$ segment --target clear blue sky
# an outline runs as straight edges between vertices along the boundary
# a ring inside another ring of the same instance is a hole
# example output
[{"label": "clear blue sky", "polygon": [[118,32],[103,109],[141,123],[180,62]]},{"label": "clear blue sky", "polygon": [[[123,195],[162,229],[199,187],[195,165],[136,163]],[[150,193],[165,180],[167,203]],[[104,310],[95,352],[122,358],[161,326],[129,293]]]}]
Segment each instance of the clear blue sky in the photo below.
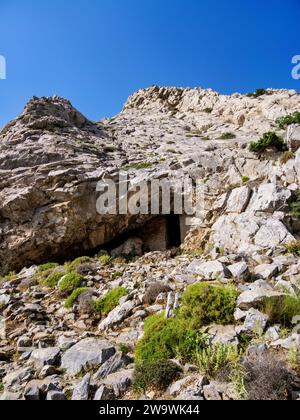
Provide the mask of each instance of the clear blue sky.
[{"label": "clear blue sky", "polygon": [[34,95],[40,96],[58,94],[71,100],[74,105],[93,121],[118,113],[129,94],[141,88],[155,84],[172,86],[209,87],[224,93],[253,91],[256,87],[292,88],[300,90],[300,80],[296,81],[291,78],[291,57],[300,53],[300,0],[72,0],[0,0],[0,55],[5,55],[7,62],[7,81],[0,80],[0,127],[20,113],[28,99]]}]

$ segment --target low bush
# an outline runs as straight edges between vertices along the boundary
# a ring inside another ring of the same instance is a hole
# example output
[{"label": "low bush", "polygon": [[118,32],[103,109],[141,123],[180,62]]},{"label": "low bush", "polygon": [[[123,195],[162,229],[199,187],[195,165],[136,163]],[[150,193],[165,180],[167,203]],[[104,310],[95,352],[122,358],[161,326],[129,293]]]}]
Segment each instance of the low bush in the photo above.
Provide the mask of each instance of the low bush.
[{"label": "low bush", "polygon": [[0,284],[4,282],[9,281],[14,279],[16,275],[15,272],[10,272],[10,273],[3,277],[0,277]]},{"label": "low bush", "polygon": [[124,171],[128,171],[132,169],[140,170],[143,169],[149,169],[153,166],[152,165],[151,163],[136,163],[138,164],[133,164],[127,165],[121,168]]},{"label": "low bush", "polygon": [[109,292],[102,298],[95,301],[94,300],[93,307],[93,312],[100,314],[103,316],[107,315],[109,313],[119,305],[119,300],[123,297],[128,295],[128,290],[122,287],[117,287]]},{"label": "low bush", "polygon": [[296,241],[294,241],[286,245],[286,251],[297,256],[300,256],[300,240]]},{"label": "low bush", "polygon": [[213,108],[208,107],[204,109],[203,108],[203,112],[210,114],[212,113],[213,109]]},{"label": "low bush", "polygon": [[107,266],[111,264],[113,260],[109,255],[103,255],[99,257],[99,261],[102,266]]},{"label": "low bush", "polygon": [[289,369],[286,363],[283,361],[276,355],[269,352],[256,357],[246,358],[243,364],[246,373],[245,380],[245,386],[249,400],[288,400],[295,378],[293,373]]},{"label": "low bush", "polygon": [[284,129],[288,126],[294,124],[300,124],[300,112],[294,112],[294,113],[277,119],[276,123],[280,129]]},{"label": "low bush", "polygon": [[287,294],[286,296],[274,297],[265,299],[260,306],[260,310],[264,313],[269,316],[269,320],[271,324],[280,324],[285,327],[291,326],[292,319],[296,316],[300,315],[300,296],[296,298]]},{"label": "low bush", "polygon": [[70,264],[68,267],[68,271],[71,272],[76,271],[79,266],[83,264],[91,262],[93,260],[89,257],[84,256],[76,259],[72,262]]},{"label": "low bush", "polygon": [[166,319],[164,313],[152,316],[147,319],[144,327],[145,331],[144,336],[137,344],[135,352],[135,357],[136,363],[150,362],[177,358],[185,362],[196,360],[196,350],[206,342],[206,336],[200,332],[192,328],[189,321],[177,317],[175,318]]},{"label": "low bush", "polygon": [[249,182],[250,180],[250,178],[246,176],[243,176],[242,179],[243,184],[245,184]]},{"label": "low bush", "polygon": [[71,272],[64,276],[61,281],[59,285],[59,289],[61,293],[65,294],[69,294],[73,292],[73,291],[81,286],[83,281],[83,277],[78,274],[74,272]]},{"label": "low bush", "polygon": [[216,286],[205,282],[195,284],[188,287],[182,296],[181,302],[180,315],[185,319],[190,320],[195,328],[199,328],[213,323],[223,325],[234,323],[234,313],[236,306],[236,301],[239,293],[231,286]]},{"label": "low bush", "polygon": [[266,89],[262,88],[257,88],[255,92],[248,93],[247,96],[253,98],[257,98],[266,94],[268,94],[268,91]]},{"label": "low bush", "polygon": [[220,137],[221,140],[228,140],[236,138],[236,135],[234,133],[226,132],[227,133],[223,133]]},{"label": "low bush", "polygon": [[166,390],[169,385],[177,379],[181,372],[180,366],[169,360],[162,360],[160,361],[148,361],[141,364],[136,364],[133,380],[133,384],[135,391],[140,392],[144,392],[149,389],[162,392]]},{"label": "low bush", "polygon": [[44,286],[48,288],[55,288],[58,284],[61,279],[65,274],[64,272],[60,272],[54,271],[41,281],[42,286]]},{"label": "low bush", "polygon": [[263,137],[256,142],[252,142],[249,147],[249,151],[256,153],[260,153],[265,151],[270,148],[276,149],[277,151],[284,152],[288,150],[287,144],[286,144],[284,140],[275,133],[273,132],[268,132],[263,135]]},{"label": "low bush", "polygon": [[40,265],[37,270],[38,274],[39,273],[45,272],[58,267],[58,264],[56,263],[45,263],[47,264]]},{"label": "low bush", "polygon": [[219,371],[227,367],[232,368],[239,360],[241,356],[241,352],[236,345],[222,344],[216,344],[199,350],[197,352],[197,363],[201,371],[209,376],[213,377]]},{"label": "low bush", "polygon": [[81,294],[85,293],[87,290],[87,288],[78,288],[77,290],[76,288],[68,298],[65,303],[65,305],[64,305],[66,309],[70,309],[73,308],[74,305],[77,300]]}]

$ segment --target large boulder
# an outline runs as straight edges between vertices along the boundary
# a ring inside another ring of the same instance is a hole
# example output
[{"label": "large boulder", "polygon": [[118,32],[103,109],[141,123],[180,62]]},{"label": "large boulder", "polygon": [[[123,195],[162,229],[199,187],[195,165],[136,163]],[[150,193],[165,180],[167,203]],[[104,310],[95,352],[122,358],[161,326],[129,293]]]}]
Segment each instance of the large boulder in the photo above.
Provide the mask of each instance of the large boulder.
[{"label": "large boulder", "polygon": [[288,127],[287,137],[287,141],[290,149],[291,151],[296,152],[300,147],[300,125],[295,125],[293,124]]},{"label": "large boulder", "polygon": [[115,347],[110,341],[93,338],[88,338],[79,342],[70,349],[63,355],[61,363],[61,367],[66,370],[67,374],[71,376],[75,376],[79,373],[87,369],[97,368],[107,361],[110,357],[114,355],[116,351]]}]

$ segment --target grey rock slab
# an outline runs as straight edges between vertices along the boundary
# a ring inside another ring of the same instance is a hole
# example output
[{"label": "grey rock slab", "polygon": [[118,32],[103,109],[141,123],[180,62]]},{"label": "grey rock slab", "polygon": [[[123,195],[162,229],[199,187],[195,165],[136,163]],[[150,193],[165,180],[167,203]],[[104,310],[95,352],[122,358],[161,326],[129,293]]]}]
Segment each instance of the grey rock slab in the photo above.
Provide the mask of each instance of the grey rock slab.
[{"label": "grey rock slab", "polygon": [[196,261],[192,262],[188,267],[188,271],[191,273],[199,275],[208,280],[214,280],[216,279],[229,277],[230,274],[226,266],[222,263],[216,260],[214,261],[202,262]]},{"label": "grey rock slab", "polygon": [[33,362],[34,366],[38,369],[42,369],[43,367],[47,365],[54,366],[58,364],[61,350],[57,346],[52,348],[38,349],[33,351],[31,354],[30,361]]},{"label": "grey rock slab", "polygon": [[74,387],[72,398],[73,401],[87,401],[89,398],[90,383],[91,379],[91,375],[89,374],[87,374],[82,380],[81,382]]},{"label": "grey rock slab", "polygon": [[92,338],[88,338],[79,342],[72,347],[62,356],[61,367],[66,370],[68,375],[75,376],[83,370],[92,369],[92,368],[100,366],[107,361],[110,357],[114,355],[116,351],[114,344],[107,340],[101,339]]},{"label": "grey rock slab", "polygon": [[105,319],[99,324],[99,330],[102,331],[106,330],[118,324],[131,315],[132,312],[136,305],[133,301],[128,301],[119,306],[109,313]]}]

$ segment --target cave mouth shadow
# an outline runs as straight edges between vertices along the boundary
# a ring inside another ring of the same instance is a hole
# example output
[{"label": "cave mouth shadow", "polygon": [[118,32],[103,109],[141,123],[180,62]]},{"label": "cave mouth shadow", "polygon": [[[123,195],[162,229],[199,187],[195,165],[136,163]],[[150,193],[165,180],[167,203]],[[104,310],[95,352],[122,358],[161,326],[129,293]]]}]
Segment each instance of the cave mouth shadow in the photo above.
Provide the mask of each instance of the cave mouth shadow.
[{"label": "cave mouth shadow", "polygon": [[130,230],[127,231],[117,236],[113,239],[91,251],[90,254],[97,253],[103,251],[110,252],[124,244],[128,240],[135,237],[140,239],[144,242],[143,253],[158,251],[165,251],[174,248],[178,248],[182,243],[181,215],[171,214],[170,215],[158,216],[145,223],[142,227]]}]

